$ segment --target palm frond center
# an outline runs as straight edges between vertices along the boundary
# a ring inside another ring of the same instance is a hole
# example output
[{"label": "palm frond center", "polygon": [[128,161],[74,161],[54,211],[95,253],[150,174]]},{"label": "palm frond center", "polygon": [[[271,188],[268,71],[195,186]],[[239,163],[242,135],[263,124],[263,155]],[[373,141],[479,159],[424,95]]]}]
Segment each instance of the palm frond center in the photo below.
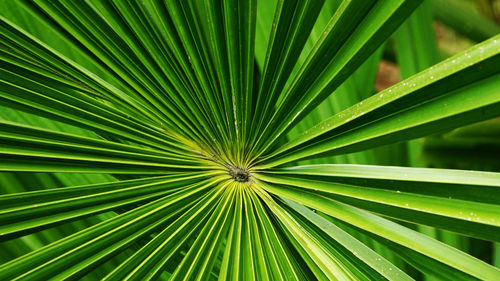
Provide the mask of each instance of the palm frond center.
[{"label": "palm frond center", "polygon": [[251,175],[249,171],[245,168],[238,166],[229,166],[228,168],[228,172],[232,179],[238,182],[249,182],[251,177]]}]

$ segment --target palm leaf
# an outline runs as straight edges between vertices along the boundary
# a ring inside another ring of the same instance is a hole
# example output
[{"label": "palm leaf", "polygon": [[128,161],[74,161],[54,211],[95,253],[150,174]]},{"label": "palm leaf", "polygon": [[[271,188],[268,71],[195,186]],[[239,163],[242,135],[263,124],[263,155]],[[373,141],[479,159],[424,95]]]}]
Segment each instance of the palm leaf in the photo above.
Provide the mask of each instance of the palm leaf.
[{"label": "palm leaf", "polygon": [[439,133],[500,115],[500,37],[488,26],[479,37],[492,37],[468,50],[424,70],[438,57],[433,46],[412,59],[409,46],[398,51],[406,77],[416,74],[383,91],[374,94],[373,83],[385,40],[406,20],[396,39],[400,42],[422,42],[421,26],[430,29],[429,3],[410,16],[422,1],[395,0],[385,1],[207,1],[65,1],[3,1],[0,18],[0,251],[8,253],[0,259],[0,280],[96,279],[115,280],[416,280],[419,276],[406,265],[443,280],[499,280],[500,270],[476,257],[414,230],[415,225],[425,225],[484,240],[500,242],[500,173],[356,164],[382,162],[374,148]]}]

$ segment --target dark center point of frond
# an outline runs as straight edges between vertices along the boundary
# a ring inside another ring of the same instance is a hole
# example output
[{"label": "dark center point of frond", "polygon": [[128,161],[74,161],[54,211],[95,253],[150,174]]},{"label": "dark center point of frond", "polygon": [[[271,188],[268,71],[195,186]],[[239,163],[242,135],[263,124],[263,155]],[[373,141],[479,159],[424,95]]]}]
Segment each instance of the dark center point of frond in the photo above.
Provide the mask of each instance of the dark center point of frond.
[{"label": "dark center point of frond", "polygon": [[248,170],[244,168],[237,166],[231,166],[229,167],[228,168],[228,172],[229,174],[232,178],[233,179],[238,182],[248,182],[250,178],[250,174]]}]

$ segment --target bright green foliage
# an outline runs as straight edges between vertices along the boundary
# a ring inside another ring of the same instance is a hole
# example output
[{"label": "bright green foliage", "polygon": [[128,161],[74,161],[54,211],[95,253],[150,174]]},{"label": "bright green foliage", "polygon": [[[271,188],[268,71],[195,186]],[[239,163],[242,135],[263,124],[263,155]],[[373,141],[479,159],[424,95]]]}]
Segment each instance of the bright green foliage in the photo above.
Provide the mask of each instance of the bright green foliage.
[{"label": "bright green foliage", "polygon": [[[500,243],[500,173],[375,165],[388,162],[376,147],[412,140],[500,116],[500,34],[492,37],[464,52],[427,68],[439,59],[432,33],[431,5],[414,0],[370,0],[330,1],[308,0],[242,1],[194,0],[142,1],[2,0],[0,20],[0,280],[99,279],[124,280],[412,280],[424,277],[442,280],[500,280],[500,269],[418,231],[416,224]],[[405,80],[376,94],[372,89],[384,42],[403,24],[396,34],[397,54]],[[409,164],[414,165],[418,143],[409,142]],[[496,31],[492,24],[477,39]],[[435,1],[434,8],[446,1]]]}]

